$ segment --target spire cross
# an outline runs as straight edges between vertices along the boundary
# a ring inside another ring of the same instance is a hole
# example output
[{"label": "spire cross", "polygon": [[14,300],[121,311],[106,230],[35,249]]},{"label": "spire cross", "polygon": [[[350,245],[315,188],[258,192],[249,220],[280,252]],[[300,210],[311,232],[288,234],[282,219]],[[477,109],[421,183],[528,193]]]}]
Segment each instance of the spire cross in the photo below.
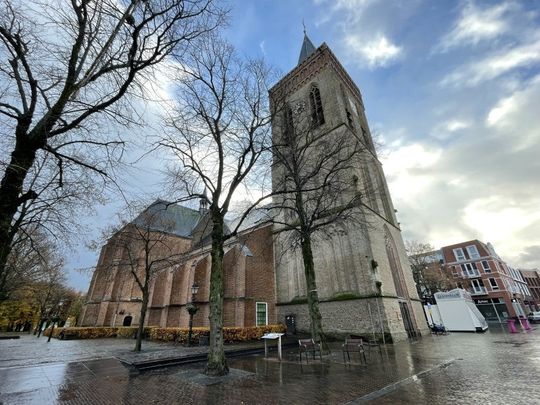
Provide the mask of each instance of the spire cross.
[{"label": "spire cross", "polygon": [[304,35],[307,35],[306,31],[306,27],[304,22],[304,18],[302,21]]}]

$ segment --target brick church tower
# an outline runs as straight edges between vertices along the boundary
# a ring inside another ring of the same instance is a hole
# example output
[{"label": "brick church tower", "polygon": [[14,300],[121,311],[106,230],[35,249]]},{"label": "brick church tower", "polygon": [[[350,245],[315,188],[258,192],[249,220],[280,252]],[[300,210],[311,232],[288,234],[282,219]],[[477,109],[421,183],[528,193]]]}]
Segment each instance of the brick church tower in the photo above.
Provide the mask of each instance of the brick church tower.
[{"label": "brick church tower", "polygon": [[[358,201],[352,209],[357,219],[340,224],[338,232],[322,234],[314,240],[313,247],[316,281],[324,330],[333,333],[350,333],[374,336],[391,336],[394,341],[416,336],[427,330],[421,303],[417,294],[401,234],[381,164],[374,147],[367,120],[360,90],[325,43],[316,48],[305,34],[298,65],[278,82],[269,92],[274,109],[280,103],[283,111],[277,113],[273,123],[273,138],[275,143],[284,140],[291,125],[298,125],[299,120],[310,121],[310,129],[329,139],[349,139],[356,144],[361,143],[362,149],[345,175],[354,186]],[[287,232],[278,233],[274,247],[278,320],[282,322],[286,315],[295,314],[299,330],[309,331],[309,316],[306,302],[307,292],[301,251],[288,245]],[[277,163],[273,169],[273,185],[278,184],[283,169]],[[282,222],[293,220],[282,213]]]}]

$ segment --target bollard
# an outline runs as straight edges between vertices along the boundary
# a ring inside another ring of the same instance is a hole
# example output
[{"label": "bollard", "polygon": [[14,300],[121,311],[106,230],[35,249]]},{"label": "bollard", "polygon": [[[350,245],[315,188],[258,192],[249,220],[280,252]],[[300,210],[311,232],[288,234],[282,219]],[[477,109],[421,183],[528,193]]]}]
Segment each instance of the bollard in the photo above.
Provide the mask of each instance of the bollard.
[{"label": "bollard", "polygon": [[507,322],[510,334],[511,333],[518,333],[515,326],[515,320],[513,319],[508,319]]},{"label": "bollard", "polygon": [[532,329],[527,319],[528,318],[521,318],[520,320],[524,329],[527,331],[533,330]]}]

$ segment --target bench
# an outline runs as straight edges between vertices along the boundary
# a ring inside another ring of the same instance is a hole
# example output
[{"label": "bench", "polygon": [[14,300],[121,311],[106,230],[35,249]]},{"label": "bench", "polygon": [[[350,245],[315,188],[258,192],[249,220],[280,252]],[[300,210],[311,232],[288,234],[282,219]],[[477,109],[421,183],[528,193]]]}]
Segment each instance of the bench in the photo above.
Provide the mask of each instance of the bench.
[{"label": "bench", "polygon": [[315,359],[315,355],[318,351],[320,357],[321,363],[322,361],[322,355],[321,348],[320,344],[316,343],[315,343],[313,339],[300,339],[298,340],[299,344],[299,350],[300,362],[302,362],[302,353],[306,353],[306,361],[309,362],[309,353],[311,353],[313,357],[313,359]]},{"label": "bench", "polygon": [[367,363],[364,347],[362,339],[351,338],[347,338],[342,346],[343,358],[345,363],[347,363],[345,355],[346,353],[349,363],[350,361],[350,353],[359,353],[361,359],[363,357],[365,363]]},{"label": "bench", "polygon": [[364,347],[367,347],[369,356],[371,359],[371,352],[372,348],[377,348],[379,352],[379,353],[382,357],[382,347],[380,343],[377,340],[373,339],[367,339],[361,336],[355,335],[350,335],[352,339],[361,339]]}]

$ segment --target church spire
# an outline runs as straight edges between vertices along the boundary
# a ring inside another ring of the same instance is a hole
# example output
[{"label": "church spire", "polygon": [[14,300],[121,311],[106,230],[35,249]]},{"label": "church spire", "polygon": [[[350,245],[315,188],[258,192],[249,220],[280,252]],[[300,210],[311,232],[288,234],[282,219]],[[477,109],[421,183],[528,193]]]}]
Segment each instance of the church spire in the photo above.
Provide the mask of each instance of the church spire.
[{"label": "church spire", "polygon": [[307,34],[304,22],[303,24],[304,30],[304,39],[302,45],[300,54],[298,64],[299,65],[306,59],[314,52],[315,52],[315,47],[307,35]]}]

